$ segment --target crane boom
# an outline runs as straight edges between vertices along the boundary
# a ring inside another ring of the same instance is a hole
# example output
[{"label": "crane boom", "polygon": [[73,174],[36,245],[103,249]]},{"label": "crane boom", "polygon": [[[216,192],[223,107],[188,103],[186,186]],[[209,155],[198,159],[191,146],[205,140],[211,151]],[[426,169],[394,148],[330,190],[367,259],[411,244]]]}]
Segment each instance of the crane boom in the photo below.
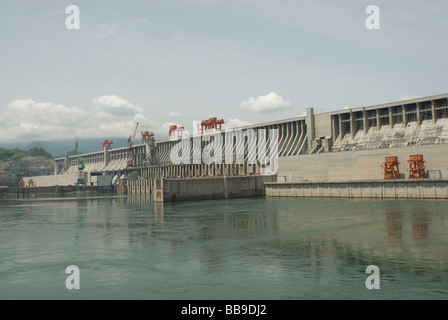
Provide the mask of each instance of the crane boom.
[{"label": "crane boom", "polygon": [[138,121],[136,124],[136,125],[133,135],[132,141],[133,140],[134,141],[136,134],[139,123]]},{"label": "crane boom", "polygon": [[134,164],[133,148],[133,144],[139,123],[137,121],[133,135],[128,138],[127,156],[128,160],[127,163],[127,167],[132,167]]},{"label": "crane boom", "polygon": [[132,147],[133,146],[133,142],[135,138],[137,130],[139,123],[140,122],[137,122],[135,128],[134,133],[133,131],[133,135],[128,138],[128,147]]}]

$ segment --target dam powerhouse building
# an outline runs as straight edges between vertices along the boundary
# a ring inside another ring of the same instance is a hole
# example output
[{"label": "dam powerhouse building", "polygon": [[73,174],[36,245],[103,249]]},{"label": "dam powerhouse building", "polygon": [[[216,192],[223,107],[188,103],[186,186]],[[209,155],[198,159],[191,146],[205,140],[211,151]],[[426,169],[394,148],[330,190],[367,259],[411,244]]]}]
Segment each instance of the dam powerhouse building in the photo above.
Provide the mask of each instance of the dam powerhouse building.
[{"label": "dam powerhouse building", "polygon": [[[25,178],[25,183],[31,178],[37,187],[75,185],[80,175],[78,168],[79,158],[83,159],[82,179],[86,185],[92,186],[124,182],[129,185],[138,180],[146,187],[153,178],[182,179],[255,176],[271,176],[268,181],[281,183],[306,182],[371,181],[384,179],[388,159],[392,162],[393,178],[405,180],[410,178],[410,158],[418,156],[424,166],[424,179],[446,179],[448,175],[448,93],[440,95],[370,106],[346,109],[330,112],[315,114],[313,108],[307,108],[306,115],[294,118],[240,127],[241,131],[266,132],[266,144],[269,146],[273,131],[277,133],[275,137],[278,144],[278,166],[275,171],[266,164],[249,159],[251,145],[248,141],[248,135],[235,139],[231,149],[236,157],[239,151],[245,154],[243,161],[215,163],[208,164],[197,160],[200,155],[194,153],[199,149],[192,148],[188,157],[191,161],[186,164],[176,164],[171,161],[170,153],[179,143],[180,139],[171,139],[156,141],[148,132],[142,133],[141,142],[128,147],[112,149],[106,140],[101,151],[59,158],[55,159],[54,175]],[[193,136],[187,139],[191,147],[194,143]],[[225,142],[225,131],[212,133],[220,134]],[[207,143],[201,143],[198,153],[205,147]],[[222,147],[223,159],[226,151]]]}]

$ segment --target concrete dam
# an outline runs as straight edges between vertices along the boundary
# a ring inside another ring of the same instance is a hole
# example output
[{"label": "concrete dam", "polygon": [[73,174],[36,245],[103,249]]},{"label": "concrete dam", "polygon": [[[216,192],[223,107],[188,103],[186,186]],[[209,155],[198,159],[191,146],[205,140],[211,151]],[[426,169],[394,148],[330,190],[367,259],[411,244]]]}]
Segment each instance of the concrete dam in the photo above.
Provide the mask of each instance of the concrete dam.
[{"label": "concrete dam", "polygon": [[[441,95],[315,114],[313,108],[307,108],[305,116],[241,127],[232,130],[241,134],[229,135],[231,131],[206,132],[200,136],[156,141],[152,140],[130,147],[111,149],[105,147],[102,151],[55,159],[54,176],[32,177],[37,186],[72,185],[76,182],[78,157],[82,155],[85,165],[84,173],[86,185],[98,185],[101,176],[120,177],[130,181],[160,178],[173,179],[198,179],[214,177],[237,177],[270,176],[269,183],[289,183],[293,182],[308,183],[384,180],[384,157],[395,156],[398,160],[396,165],[400,180],[409,179],[409,157],[417,154],[423,156],[428,179],[446,179],[448,175],[448,121],[448,94]],[[212,158],[222,161],[205,161],[201,155],[215,141],[223,142],[211,152]],[[262,150],[276,162],[274,171],[274,163],[255,157]],[[173,162],[173,155],[182,160]],[[183,152],[175,149],[184,146]]]}]

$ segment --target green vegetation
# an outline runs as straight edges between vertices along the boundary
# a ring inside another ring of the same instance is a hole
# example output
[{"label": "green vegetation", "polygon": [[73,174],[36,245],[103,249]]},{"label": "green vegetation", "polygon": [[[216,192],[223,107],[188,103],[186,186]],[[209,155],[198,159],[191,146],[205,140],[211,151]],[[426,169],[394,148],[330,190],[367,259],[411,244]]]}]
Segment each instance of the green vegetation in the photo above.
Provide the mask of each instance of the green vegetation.
[{"label": "green vegetation", "polygon": [[12,149],[0,148],[0,162],[4,162],[13,161],[20,159],[21,157],[28,156],[40,156],[44,157],[53,158],[49,153],[42,148],[38,147],[35,147],[28,151],[21,150],[16,148]]},{"label": "green vegetation", "polygon": [[26,152],[25,156],[40,156],[49,158],[53,158],[51,154],[44,150],[44,149],[40,147],[37,147],[33,148],[27,152]]},{"label": "green vegetation", "polygon": [[0,148],[0,161],[2,162],[13,161],[19,158],[27,153],[27,151],[21,150],[16,148],[14,149],[10,149]]},{"label": "green vegetation", "polygon": [[[41,161],[42,157],[47,158],[53,159],[52,155],[50,154],[42,148],[36,147],[28,151],[21,150],[16,148],[12,149],[0,148],[0,172],[4,172],[8,173],[13,174],[13,178],[9,178],[5,180],[5,178],[0,176],[0,185],[16,186],[19,180],[25,176],[28,176],[32,174],[36,174],[36,169],[33,169],[33,164],[37,161]],[[11,183],[11,179],[16,180],[12,182]]]}]

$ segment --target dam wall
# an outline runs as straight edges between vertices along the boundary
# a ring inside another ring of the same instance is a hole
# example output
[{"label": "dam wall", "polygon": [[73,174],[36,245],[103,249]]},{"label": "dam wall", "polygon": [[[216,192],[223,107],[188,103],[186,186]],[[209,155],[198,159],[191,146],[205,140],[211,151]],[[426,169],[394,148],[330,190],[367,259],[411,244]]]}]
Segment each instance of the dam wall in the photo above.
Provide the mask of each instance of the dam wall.
[{"label": "dam wall", "polygon": [[[222,153],[223,157],[230,152],[235,155],[245,153],[243,161],[248,162],[248,152],[255,146],[248,141],[266,139],[266,144],[270,144],[271,132],[276,131],[275,138],[278,144],[278,157],[285,157],[321,153],[345,151],[365,150],[448,143],[448,94],[432,96],[363,107],[347,108],[337,111],[315,114],[313,108],[307,108],[305,116],[250,125],[229,130],[231,131],[207,132],[202,136],[188,137],[185,141],[191,150],[188,164],[204,164],[200,155],[210,142],[209,138],[218,135],[223,143]],[[166,166],[178,164],[171,161],[172,151],[182,139],[167,139],[135,145],[131,147],[112,149],[105,148],[101,151],[83,154],[86,172],[119,172],[127,168],[139,168],[155,166]],[[77,172],[77,155],[55,159],[54,174]],[[231,134],[236,131],[243,132],[229,139],[227,133]],[[203,139],[196,144],[194,138]]]},{"label": "dam wall", "polygon": [[[278,146],[278,173],[279,181],[345,181],[379,179],[383,179],[383,170],[381,166],[386,156],[399,156],[401,178],[408,178],[408,160],[410,155],[422,154],[426,163],[426,169],[443,178],[448,177],[447,166],[444,161],[447,157],[448,135],[448,93],[432,96],[369,106],[365,106],[315,114],[312,107],[307,108],[305,115],[293,118],[273,121],[235,128],[240,133],[235,136],[229,136],[233,131],[206,132],[201,136],[188,137],[182,141],[188,148],[179,152],[180,140],[170,139],[143,143],[126,148],[107,149],[82,155],[85,165],[84,172],[95,174],[108,174],[133,180],[137,179],[214,177],[225,176],[260,176],[273,173],[259,157],[255,162],[253,154],[262,154],[269,149],[269,155],[274,145]],[[72,178],[62,176],[77,173],[78,156],[67,156],[55,159],[54,172],[57,178],[39,178],[38,185],[65,184]],[[222,147],[214,149],[213,154],[221,159],[211,163],[203,161],[204,150],[210,149],[213,134],[213,142],[222,141]],[[173,161],[172,155],[186,157],[180,162]],[[229,164],[226,159],[229,154],[232,160]]]}]

